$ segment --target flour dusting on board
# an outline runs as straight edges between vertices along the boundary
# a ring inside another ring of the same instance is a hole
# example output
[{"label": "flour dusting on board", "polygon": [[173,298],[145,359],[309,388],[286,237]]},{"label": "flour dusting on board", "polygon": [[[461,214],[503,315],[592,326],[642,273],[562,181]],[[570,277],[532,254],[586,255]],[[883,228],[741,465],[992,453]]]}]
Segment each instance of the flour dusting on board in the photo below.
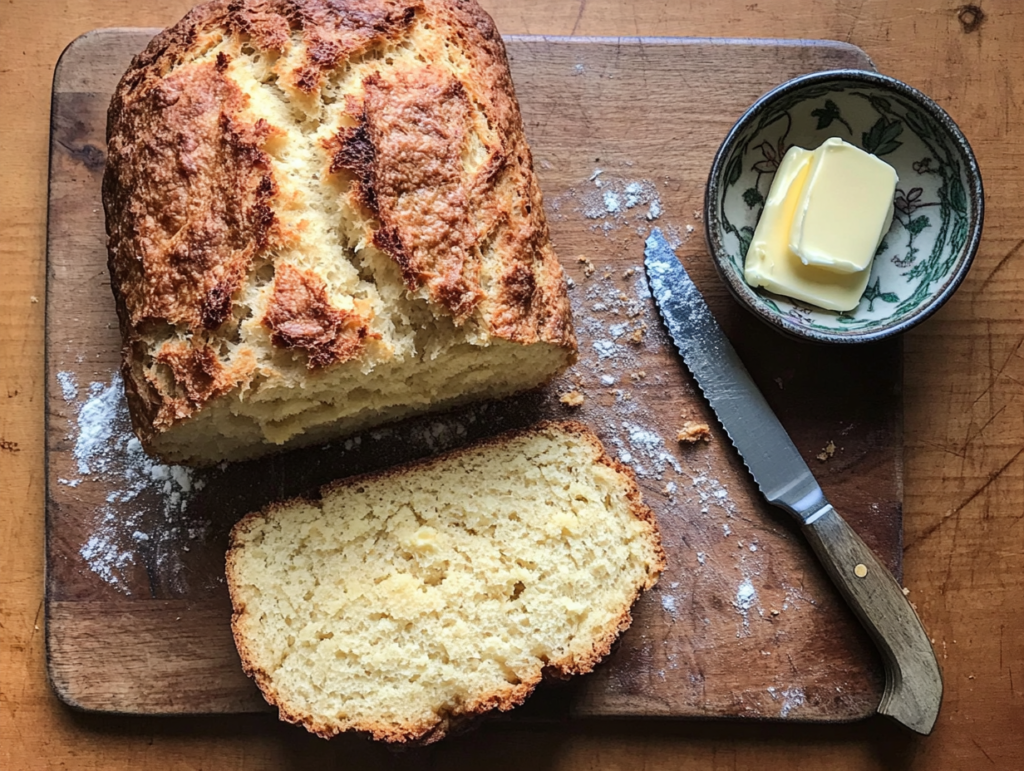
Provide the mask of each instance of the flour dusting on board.
[{"label": "flour dusting on board", "polygon": [[61,389],[64,400],[69,403],[77,400],[78,394],[78,389],[77,382],[73,374],[65,371],[57,372],[57,379]]},{"label": "flour dusting on board", "polygon": [[[642,260],[645,240],[664,210],[656,185],[648,179],[627,179],[597,167],[585,182],[554,201],[555,217],[564,219],[569,204],[595,229],[607,236],[622,231],[635,245],[636,262],[623,268],[620,262],[614,270],[593,263],[587,255],[576,258],[583,266],[584,280],[572,285],[571,298],[574,320],[584,349],[575,369],[582,387],[591,389],[591,397],[612,396],[611,409],[587,414],[588,420],[596,425],[611,454],[634,470],[639,478],[665,480],[663,492],[674,500],[682,485],[698,494],[703,515],[713,508],[731,518],[736,508],[705,458],[705,472],[687,473],[680,462],[675,427],[663,425],[664,420],[656,418],[643,399],[634,398],[635,389],[658,387],[661,375],[644,372],[644,360],[651,352],[671,348],[651,296]],[[679,246],[678,230],[671,225],[658,222],[671,247]],[[691,455],[687,464],[700,463],[700,457]]]},{"label": "flour dusting on board", "polygon": [[[727,517],[732,517],[737,510],[728,492],[717,478],[712,475],[709,461],[705,471],[692,478],[692,486],[696,491],[701,504],[701,514],[708,514],[712,506],[720,507],[725,513]],[[728,535],[731,531],[727,530],[724,535]]]},{"label": "flour dusting on board", "polygon": [[581,197],[582,213],[588,220],[601,220],[601,228],[606,231],[615,226],[612,220],[633,214],[647,221],[652,221],[661,217],[662,209],[660,198],[654,185],[648,180],[626,180],[607,174],[601,169],[596,169],[588,181],[594,186],[586,190]]},{"label": "flour dusting on board", "polygon": [[[674,250],[696,230],[688,224],[683,236],[677,228],[660,220],[664,210],[655,185],[646,180],[622,179],[598,167],[586,181],[555,201],[555,219],[565,219],[571,205],[590,231],[607,238],[616,255],[635,255],[635,262],[607,261],[609,246],[597,246],[588,254],[565,257],[579,267],[575,282],[570,283],[574,322],[580,336],[581,358],[570,374],[575,391],[586,391],[586,403],[600,403],[601,409],[584,409],[585,419],[597,430],[611,455],[632,468],[640,480],[658,481],[656,488],[680,516],[698,516],[707,523],[688,531],[696,540],[683,539],[675,548],[691,549],[697,570],[715,564],[715,573],[736,568],[739,580],[732,597],[725,596],[724,615],[737,614],[736,638],[754,637],[751,619],[764,618],[758,588],[765,558],[755,539],[746,542],[734,532],[745,533],[738,520],[742,513],[718,475],[719,456],[696,447],[682,449],[677,441],[678,426],[666,423],[673,418],[657,411],[662,389],[670,386],[663,366],[664,352],[673,350],[652,297],[643,260],[645,241],[655,236]],[[679,582],[659,586],[660,611],[674,623],[692,610],[691,586],[679,588]],[[675,537],[676,529],[669,527],[662,532],[665,539]],[[673,378],[671,389],[687,387]],[[788,700],[785,710],[795,708],[795,697]],[[676,500],[685,501],[685,508],[677,508]],[[656,227],[662,236],[651,235]]]},{"label": "flour dusting on board", "polygon": [[57,374],[63,397],[73,410],[69,438],[74,441],[73,455],[79,476],[75,478],[59,478],[59,483],[75,489],[93,482],[108,491],[104,503],[96,509],[87,538],[78,551],[89,569],[107,583],[130,595],[130,573],[147,563],[159,564],[161,575],[171,575],[172,590],[184,592],[186,585],[180,550],[189,551],[189,542],[205,536],[209,522],[186,519],[184,512],[193,494],[204,487],[211,472],[197,472],[186,467],[164,465],[148,456],[131,430],[122,380],[115,372],[109,383],[93,382],[87,387],[84,402],[79,399],[82,391],[73,373],[62,371]]},{"label": "flour dusting on board", "polygon": [[[389,441],[401,441],[429,448],[431,453],[443,452],[464,443],[468,433],[468,426],[485,419],[484,413],[488,411],[490,405],[480,404],[461,412],[458,418],[444,416],[422,425],[404,426],[399,430],[387,427],[370,431],[370,437],[374,442]],[[345,440],[345,450],[351,449],[352,443],[358,446],[361,437]]]},{"label": "flour dusting on board", "polygon": [[780,706],[779,717],[785,718],[789,715],[791,711],[804,705],[806,698],[803,689],[796,687],[788,688],[780,691],[774,687],[768,687],[766,690],[774,701],[781,702]]},{"label": "flour dusting on board", "polygon": [[[554,210],[561,211],[567,198],[572,200],[577,212],[606,235],[621,230],[638,235],[636,250],[637,262],[623,270],[620,264],[614,272],[594,265],[586,255],[576,259],[584,265],[584,283],[574,286],[571,295],[574,321],[586,349],[575,370],[584,376],[582,386],[600,386],[614,397],[614,409],[599,415],[590,415],[613,455],[621,462],[631,466],[639,478],[664,479],[666,474],[684,474],[677,456],[672,427],[662,427],[642,402],[633,399],[633,387],[640,385],[647,375],[642,366],[646,352],[669,345],[650,294],[642,262],[643,242],[654,221],[662,216],[662,203],[654,183],[646,179],[624,179],[597,167],[585,183],[554,202]],[[678,489],[675,481],[670,481],[672,494]],[[672,226],[661,226],[672,233]],[[660,431],[666,429],[668,440]]]},{"label": "flour dusting on board", "polygon": [[746,636],[750,636],[749,616],[749,612],[755,605],[758,598],[756,590],[748,577],[739,586],[735,597],[733,601],[733,605],[737,612],[742,616],[743,620],[742,630],[737,630],[736,637]]},{"label": "flour dusting on board", "polygon": [[745,616],[753,606],[757,599],[757,594],[756,590],[749,579],[745,579],[739,586],[733,603],[738,612]]},{"label": "flour dusting on board", "polygon": [[[661,219],[664,214],[663,204],[655,183],[645,178],[627,178],[600,167],[594,169],[586,181],[563,194],[549,199],[546,206],[553,219],[565,219],[565,209],[570,207],[587,221],[591,231],[608,235],[624,228],[630,228],[638,235],[645,237],[652,223]],[[670,245],[675,248],[688,239],[694,228],[689,225],[685,233],[673,224],[662,225]]]},{"label": "flour dusting on board", "polygon": [[605,273],[591,277],[583,287],[577,287],[572,293],[574,320],[577,327],[590,342],[591,354],[582,356],[577,368],[585,383],[607,389],[614,399],[614,408],[602,417],[590,416],[598,425],[611,453],[621,462],[631,466],[640,478],[662,479],[667,472],[683,473],[682,467],[657,429],[653,416],[641,402],[633,399],[632,386],[644,380],[643,355],[649,338],[657,335],[661,344],[660,321],[655,317],[642,267],[639,263],[620,274]]}]

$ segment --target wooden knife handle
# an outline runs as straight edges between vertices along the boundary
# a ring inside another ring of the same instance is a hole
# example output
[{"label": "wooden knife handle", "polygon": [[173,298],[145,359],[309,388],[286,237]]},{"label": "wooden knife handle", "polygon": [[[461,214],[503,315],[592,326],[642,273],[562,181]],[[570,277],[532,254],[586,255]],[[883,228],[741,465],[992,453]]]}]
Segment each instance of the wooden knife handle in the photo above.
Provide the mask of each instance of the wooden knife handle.
[{"label": "wooden knife handle", "polygon": [[928,735],[934,726],[941,703],[943,686],[941,674],[932,646],[919,618],[894,578],[853,530],[830,506],[825,513],[803,528],[806,536],[836,585],[878,646],[885,662],[886,686],[878,710],[920,734]]}]

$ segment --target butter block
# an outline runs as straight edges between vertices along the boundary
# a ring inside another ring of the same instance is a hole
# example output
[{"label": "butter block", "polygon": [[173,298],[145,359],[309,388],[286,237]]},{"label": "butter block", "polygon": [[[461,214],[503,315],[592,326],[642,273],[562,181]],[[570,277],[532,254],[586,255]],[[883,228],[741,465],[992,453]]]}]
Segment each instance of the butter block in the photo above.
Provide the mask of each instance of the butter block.
[{"label": "butter block", "polygon": [[879,244],[891,225],[893,214],[893,201],[898,175],[889,164],[839,138],[830,138],[814,151],[806,183],[797,202],[790,232],[790,249],[807,265],[842,274],[858,273],[869,267]]},{"label": "butter block", "polygon": [[848,311],[856,307],[867,285],[870,273],[870,266],[856,273],[839,273],[816,266],[807,265],[790,249],[790,235],[797,208],[810,174],[814,152],[793,146],[785,155],[777,171],[749,247],[744,265],[744,279],[750,285],[834,311]]}]

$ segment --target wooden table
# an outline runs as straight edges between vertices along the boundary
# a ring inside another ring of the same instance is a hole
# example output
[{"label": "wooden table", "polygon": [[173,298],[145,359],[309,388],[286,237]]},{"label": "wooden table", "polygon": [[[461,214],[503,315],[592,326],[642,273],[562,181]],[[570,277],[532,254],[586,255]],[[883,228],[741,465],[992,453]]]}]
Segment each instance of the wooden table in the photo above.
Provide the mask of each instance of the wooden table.
[{"label": "wooden table", "polygon": [[274,769],[349,766],[357,768],[724,769],[771,767],[802,769],[1018,769],[1024,766],[1024,280],[1024,68],[1024,16],[1016,0],[986,0],[983,9],[930,0],[908,6],[876,0],[849,3],[652,0],[488,0],[484,2],[504,33],[600,35],[768,36],[843,39],[866,49],[880,70],[904,80],[934,96],[957,120],[972,143],[983,171],[988,198],[985,237],[973,269],[955,298],[931,320],[907,336],[905,349],[906,471],[904,580],[933,639],[946,676],[945,705],[932,737],[914,738],[879,720],[839,727],[675,722],[557,724],[533,728],[499,723],[424,751],[395,755],[357,738],[323,742],[265,716],[141,720],[72,713],[57,701],[46,682],[42,633],[43,540],[43,317],[47,131],[51,72],[62,47],[82,32],[101,26],[164,26],[178,19],[191,4],[186,0],[77,0],[73,3],[12,0],[0,9],[0,113],[3,117],[0,198],[0,253],[6,274],[0,290],[0,668],[0,767],[14,770],[44,768]]}]

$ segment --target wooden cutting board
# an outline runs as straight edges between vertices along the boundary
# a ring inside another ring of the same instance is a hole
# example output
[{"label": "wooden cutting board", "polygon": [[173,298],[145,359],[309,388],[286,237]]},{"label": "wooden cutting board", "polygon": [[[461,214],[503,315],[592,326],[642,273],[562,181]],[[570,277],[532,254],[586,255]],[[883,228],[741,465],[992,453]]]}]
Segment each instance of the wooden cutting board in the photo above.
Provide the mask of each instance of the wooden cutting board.
[{"label": "wooden cutting board", "polygon": [[[872,68],[864,52],[845,44],[796,41],[511,38],[507,47],[556,245],[571,282],[582,359],[566,376],[541,393],[412,421],[319,448],[203,472],[169,469],[149,461],[132,443],[117,374],[119,339],[107,274],[101,196],[106,105],[117,79],[155,30],[121,29],[90,32],[67,48],[57,67],[53,93],[48,243],[47,345],[47,649],[51,680],[59,698],[80,709],[149,714],[220,713],[266,709],[256,689],[242,674],[229,631],[230,610],[222,575],[227,533],[238,517],[276,497],[295,495],[337,477],[387,466],[547,417],[577,417],[594,427],[612,452],[632,464],[662,527],[670,564],[657,587],[641,599],[633,626],[596,674],[538,694],[518,715],[736,717],[841,722],[873,714],[883,689],[880,659],[788,521],[764,504],[720,430],[709,444],[681,447],[674,438],[684,420],[712,418],[666,339],[640,272],[644,238],[654,225],[663,228],[836,507],[894,570],[899,571],[901,548],[901,349],[898,341],[856,348],[822,348],[785,340],[734,305],[715,276],[704,247],[700,211],[706,173],[721,138],[746,106],[766,90],[800,73],[840,67]],[[572,411],[558,397],[575,389],[586,397],[582,407]]]}]

